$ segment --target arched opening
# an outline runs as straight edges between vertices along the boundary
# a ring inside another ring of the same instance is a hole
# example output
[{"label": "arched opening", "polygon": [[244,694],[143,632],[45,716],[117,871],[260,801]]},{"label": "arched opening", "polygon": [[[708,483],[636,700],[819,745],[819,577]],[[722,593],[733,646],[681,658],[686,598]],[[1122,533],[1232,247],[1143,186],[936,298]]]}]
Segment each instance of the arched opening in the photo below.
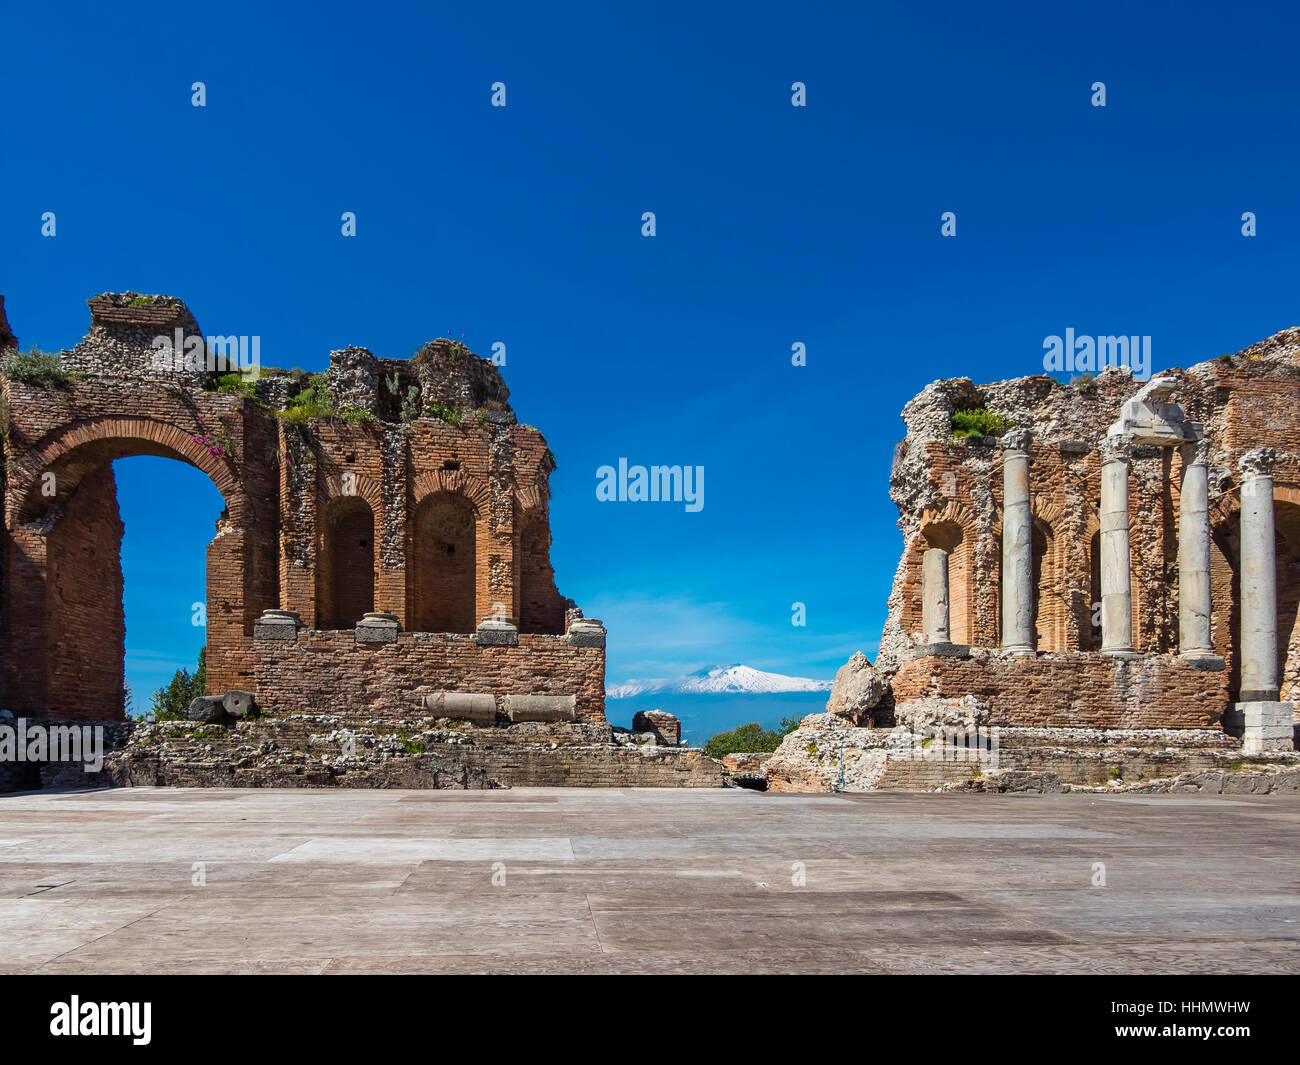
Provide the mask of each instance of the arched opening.
[{"label": "arched opening", "polygon": [[946,519],[927,523],[923,528],[915,549],[915,630],[922,626],[924,585],[922,573],[925,552],[932,548],[939,548],[947,552],[949,620],[950,640],[957,644],[970,644],[974,638],[971,616],[971,583],[969,569],[969,552],[961,525],[956,521]]},{"label": "arched opening", "polygon": [[317,570],[317,597],[318,627],[322,629],[341,629],[354,627],[365,614],[374,610],[375,563],[373,514],[368,503],[359,496],[341,496],[331,500],[325,509],[321,523],[322,542],[319,556],[323,563]]},{"label": "arched opening", "polygon": [[477,628],[476,589],[477,574],[476,543],[477,513],[472,503],[462,496],[447,492],[432,492],[417,507],[413,523],[412,568],[413,589],[409,606],[410,626],[415,632],[471,633]]},{"label": "arched opening", "polygon": [[1037,650],[1045,653],[1061,649],[1060,633],[1064,630],[1064,611],[1066,604],[1060,593],[1059,579],[1054,552],[1054,537],[1049,526],[1040,519],[1034,518],[1031,528],[1031,557],[1033,597],[1032,601]]},{"label": "arched opening", "polygon": [[194,671],[207,637],[207,548],[224,511],[224,499],[208,477],[189,464],[160,458],[140,456],[116,460],[108,472],[116,483],[121,525],[121,601],[125,630],[125,683],[132,702],[126,709],[137,715],[150,710],[153,692],[167,685],[178,670]]},{"label": "arched opening", "polygon": [[545,520],[538,515],[529,514],[519,519],[517,548],[515,554],[519,609],[519,632],[524,633],[557,634],[564,632],[564,606],[557,592],[549,556],[551,538]]},{"label": "arched opening", "polygon": [[1234,701],[1240,690],[1240,590],[1238,568],[1240,553],[1239,520],[1238,513],[1234,510],[1226,519],[1211,525],[1210,560],[1212,616],[1211,621],[1211,639],[1215,651],[1229,662],[1229,690]]},{"label": "arched opening", "polygon": [[[117,434],[115,425],[83,423],[84,442],[68,448],[59,436],[23,460],[16,518],[5,546],[4,612],[0,637],[6,649],[5,686],[10,709],[71,721],[115,720],[149,710],[153,692],[166,684],[177,669],[193,669],[203,646],[226,648],[244,625],[242,538],[223,520],[230,500],[217,485],[204,453],[188,451],[189,438],[167,426],[155,437]],[[217,666],[217,681],[234,688],[225,659]],[[217,469],[229,489],[232,479]]]},{"label": "arched opening", "polygon": [[[1098,530],[1090,539],[1088,553],[1089,577],[1088,616],[1080,631],[1081,650],[1100,651],[1103,646],[1102,618],[1101,549],[1101,534]],[[1143,640],[1139,625],[1139,614],[1142,591],[1138,578],[1137,567],[1130,567],[1131,616],[1132,634],[1135,650],[1143,651]]]},{"label": "arched opening", "polygon": [[1101,566],[1100,531],[1093,533],[1089,548],[1089,569],[1090,575],[1087,626],[1080,631],[1085,635],[1083,650],[1101,651],[1103,636],[1101,619],[1102,615]]},{"label": "arched opening", "polygon": [[1280,699],[1284,701],[1300,700],[1300,567],[1300,504],[1275,499],[1275,514],[1277,579],[1277,619],[1279,676],[1281,689]]}]

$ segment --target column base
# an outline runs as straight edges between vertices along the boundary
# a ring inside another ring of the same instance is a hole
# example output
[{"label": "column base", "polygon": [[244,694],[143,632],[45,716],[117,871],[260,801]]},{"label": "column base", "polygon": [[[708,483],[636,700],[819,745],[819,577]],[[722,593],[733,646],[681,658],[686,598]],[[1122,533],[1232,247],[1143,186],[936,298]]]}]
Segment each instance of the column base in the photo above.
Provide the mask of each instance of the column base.
[{"label": "column base", "polygon": [[1131,648],[1113,648],[1111,649],[1103,648],[1100,653],[1113,657],[1125,659],[1141,659],[1146,657],[1144,653],[1138,652]]},{"label": "column base", "polygon": [[947,641],[939,641],[935,642],[926,642],[916,646],[916,657],[922,657],[929,656],[967,658],[971,658],[971,649],[969,645],[960,645]]},{"label": "column base", "polygon": [[1012,646],[1003,646],[1000,650],[1005,654],[1024,656],[1031,656],[1036,654],[1035,648],[1028,645],[1014,645]]},{"label": "column base", "polygon": [[1224,731],[1242,737],[1243,753],[1252,754],[1294,750],[1294,706],[1291,702],[1269,701],[1243,701],[1235,704],[1224,716]]},{"label": "column base", "polygon": [[1215,672],[1222,671],[1226,668],[1226,662],[1224,658],[1209,650],[1201,651],[1180,652],[1179,658],[1193,667],[1200,670]]}]

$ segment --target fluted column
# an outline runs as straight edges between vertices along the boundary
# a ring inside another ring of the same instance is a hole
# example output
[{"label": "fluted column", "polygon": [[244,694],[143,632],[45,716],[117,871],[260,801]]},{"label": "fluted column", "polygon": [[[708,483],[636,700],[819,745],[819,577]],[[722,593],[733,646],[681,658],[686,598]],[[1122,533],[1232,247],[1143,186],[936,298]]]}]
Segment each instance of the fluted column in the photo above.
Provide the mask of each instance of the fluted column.
[{"label": "fluted column", "polygon": [[939,547],[932,547],[924,551],[922,573],[922,617],[923,639],[926,644],[951,643],[950,630],[949,565],[949,551]]},{"label": "fluted column", "polygon": [[1211,620],[1210,530],[1208,504],[1208,441],[1203,439],[1182,446],[1183,471],[1180,493],[1179,542],[1179,588],[1180,654],[1185,657],[1204,657],[1212,655]]},{"label": "fluted column", "polygon": [[1115,433],[1102,440],[1100,540],[1102,609],[1102,649],[1103,653],[1122,654],[1133,652],[1130,556],[1130,525],[1128,483],[1132,435]]},{"label": "fluted column", "polygon": [[1035,646],[1032,575],[1032,525],[1029,479],[1029,448],[1032,437],[1027,429],[1009,431],[1002,437],[1004,480],[1002,535],[1002,646],[1004,650],[1019,653],[1033,653]]},{"label": "fluted column", "polygon": [[1256,449],[1242,457],[1238,466],[1242,474],[1240,521],[1241,655],[1240,685],[1242,702],[1278,700],[1276,573],[1274,530],[1273,469],[1277,453],[1271,449]]}]

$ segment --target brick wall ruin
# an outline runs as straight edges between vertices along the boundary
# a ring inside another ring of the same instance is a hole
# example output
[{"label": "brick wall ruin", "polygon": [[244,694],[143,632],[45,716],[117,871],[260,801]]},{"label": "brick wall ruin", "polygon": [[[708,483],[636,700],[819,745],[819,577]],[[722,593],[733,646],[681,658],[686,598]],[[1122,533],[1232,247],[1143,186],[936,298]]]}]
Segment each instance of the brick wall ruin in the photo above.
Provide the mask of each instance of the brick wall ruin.
[{"label": "brick wall ruin", "polygon": [[[71,722],[117,720],[123,716],[122,530],[111,472],[114,459],[140,454],[171,457],[200,468],[222,493],[225,507],[207,551],[207,678],[210,693],[247,689],[271,710],[320,710],[383,719],[439,691],[491,695],[504,712],[506,696],[555,696],[582,722],[604,721],[604,629],[557,592],[549,558],[549,477],[555,462],[540,432],[517,423],[497,366],[449,340],[432,341],[408,360],[381,358],[358,346],[333,352],[323,375],[263,368],[259,376],[231,377],[249,351],[234,338],[205,338],[182,300],[123,292],[91,299],[91,331],[73,349],[59,353],[60,372],[51,380],[10,373],[3,378],[4,542],[0,549],[0,704],[16,713]],[[0,345],[16,348],[0,303]]]},{"label": "brick wall ruin", "polygon": [[[877,666],[890,675],[894,700],[974,696],[989,707],[991,725],[1099,728],[1243,728],[1233,709],[1268,704],[1287,708],[1300,691],[1300,332],[1292,328],[1232,356],[1164,372],[1146,386],[1115,368],[1067,385],[1044,375],[977,386],[967,378],[934,382],[903,409],[908,433],[896,456],[890,485],[905,536]],[[989,435],[954,436],[954,412],[981,410],[995,414]],[[1289,729],[1279,719],[1266,728],[1265,747],[1290,748]]]}]

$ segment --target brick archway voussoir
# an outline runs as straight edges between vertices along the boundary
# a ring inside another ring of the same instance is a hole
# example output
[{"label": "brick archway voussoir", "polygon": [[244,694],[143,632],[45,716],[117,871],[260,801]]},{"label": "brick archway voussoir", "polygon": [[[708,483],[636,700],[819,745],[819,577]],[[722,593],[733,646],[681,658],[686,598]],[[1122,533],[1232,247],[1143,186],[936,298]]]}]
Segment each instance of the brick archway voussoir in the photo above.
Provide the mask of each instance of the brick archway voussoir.
[{"label": "brick archway voussoir", "polygon": [[[107,416],[76,422],[55,430],[27,451],[17,463],[18,471],[15,481],[16,498],[26,500],[43,472],[84,446],[107,441],[143,441],[204,472],[221,493],[231,520],[237,523],[241,520],[243,507],[242,488],[226,462],[209,452],[205,446],[194,439],[194,434],[169,423],[151,419]],[[141,454],[152,453],[142,449]],[[129,449],[123,457],[131,455]]]}]

